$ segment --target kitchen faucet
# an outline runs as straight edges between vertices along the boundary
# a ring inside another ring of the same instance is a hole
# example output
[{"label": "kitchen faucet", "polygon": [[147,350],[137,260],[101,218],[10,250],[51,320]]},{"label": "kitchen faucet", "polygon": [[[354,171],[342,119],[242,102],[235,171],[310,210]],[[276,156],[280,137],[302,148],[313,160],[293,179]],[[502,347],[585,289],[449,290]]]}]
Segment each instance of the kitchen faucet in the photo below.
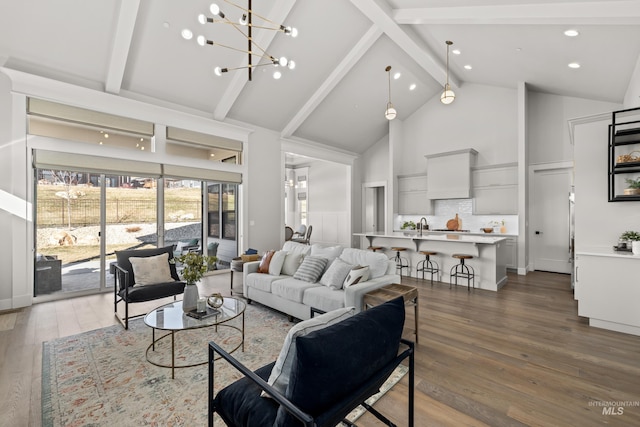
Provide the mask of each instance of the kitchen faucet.
[{"label": "kitchen faucet", "polygon": [[[428,226],[427,219],[424,217],[423,216],[420,220],[418,225],[419,235],[422,237],[423,230],[428,230]],[[423,224],[424,221],[424,226]]]}]

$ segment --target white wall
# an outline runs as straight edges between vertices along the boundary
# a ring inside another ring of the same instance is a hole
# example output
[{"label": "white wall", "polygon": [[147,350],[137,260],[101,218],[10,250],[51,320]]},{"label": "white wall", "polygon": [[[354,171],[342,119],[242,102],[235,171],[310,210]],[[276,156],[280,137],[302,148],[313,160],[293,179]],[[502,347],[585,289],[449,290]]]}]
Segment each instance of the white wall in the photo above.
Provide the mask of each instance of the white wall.
[{"label": "white wall", "polygon": [[570,139],[567,120],[621,109],[623,105],[613,103],[528,91],[528,111],[527,115],[528,131],[529,164],[537,164],[553,162],[569,161],[573,160],[573,148]]},{"label": "white wall", "polygon": [[314,161],[309,164],[309,219],[308,224],[313,226],[311,238],[312,243],[331,245],[339,244],[345,246],[349,246],[351,240],[348,234],[350,219],[348,215],[349,188],[345,187],[349,181],[348,166],[339,164],[321,161]]},{"label": "white wall", "polygon": [[404,145],[400,160],[402,167],[400,174],[424,173],[426,169],[425,155],[468,148],[473,148],[478,151],[477,166],[517,162],[517,90],[474,84],[466,84],[457,91],[457,97],[453,103],[445,106],[435,97],[404,121]]}]

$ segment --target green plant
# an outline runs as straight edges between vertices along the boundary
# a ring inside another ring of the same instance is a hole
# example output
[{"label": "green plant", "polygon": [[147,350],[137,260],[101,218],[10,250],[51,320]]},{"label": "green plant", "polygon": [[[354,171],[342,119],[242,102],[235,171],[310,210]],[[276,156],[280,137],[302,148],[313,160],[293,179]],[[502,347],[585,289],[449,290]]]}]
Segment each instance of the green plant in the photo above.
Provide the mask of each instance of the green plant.
[{"label": "green plant", "polygon": [[633,179],[627,178],[625,180],[628,185],[628,188],[639,189],[640,189],[640,178]]},{"label": "green plant", "polygon": [[210,265],[216,262],[217,257],[213,256],[205,256],[195,252],[191,252],[174,258],[174,262],[180,262],[183,266],[181,273],[184,280],[189,284],[194,284],[200,280],[208,270]]},{"label": "green plant", "polygon": [[416,229],[416,224],[412,221],[406,221],[402,224],[401,228],[402,230],[406,229],[410,229],[412,230]]},{"label": "green plant", "polygon": [[640,241],[640,233],[635,231],[625,231],[625,232],[621,234],[620,238],[621,240],[634,241]]}]

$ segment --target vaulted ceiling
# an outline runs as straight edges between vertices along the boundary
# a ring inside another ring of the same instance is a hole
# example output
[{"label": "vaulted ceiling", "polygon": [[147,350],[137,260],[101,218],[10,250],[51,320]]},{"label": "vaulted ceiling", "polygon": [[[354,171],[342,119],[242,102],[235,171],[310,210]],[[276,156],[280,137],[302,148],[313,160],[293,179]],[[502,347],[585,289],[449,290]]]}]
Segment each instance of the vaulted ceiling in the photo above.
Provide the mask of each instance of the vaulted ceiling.
[{"label": "vaulted ceiling", "polygon": [[[0,62],[2,66],[223,121],[242,122],[273,129],[286,138],[307,140],[360,154],[389,132],[384,114],[389,88],[385,66],[402,75],[391,81],[391,97],[401,119],[406,119],[427,101],[439,96],[446,78],[446,39],[461,53],[450,55],[450,82],[458,97],[464,97],[464,84],[471,83],[513,88],[525,81],[536,91],[621,103],[640,59],[640,1],[540,0],[253,0],[254,25],[261,25],[256,14],[298,29],[299,37],[287,37],[283,33],[253,28],[255,42],[275,57],[285,56],[296,61],[295,70],[282,69],[282,78],[272,79],[273,66],[255,67],[252,81],[248,81],[246,70],[231,71],[218,78],[213,71],[216,66],[232,68],[246,66],[248,55],[216,45],[201,46],[180,36],[185,27],[218,43],[246,50],[247,41],[233,26],[220,23],[201,25],[196,21],[199,13],[212,17],[207,0],[7,0],[0,2]],[[227,0],[215,0],[229,18],[236,20],[243,12]],[[563,35],[566,29],[578,30],[577,38]],[[577,70],[567,67],[572,61],[581,64]],[[238,6],[247,7],[246,0],[235,0]]]}]

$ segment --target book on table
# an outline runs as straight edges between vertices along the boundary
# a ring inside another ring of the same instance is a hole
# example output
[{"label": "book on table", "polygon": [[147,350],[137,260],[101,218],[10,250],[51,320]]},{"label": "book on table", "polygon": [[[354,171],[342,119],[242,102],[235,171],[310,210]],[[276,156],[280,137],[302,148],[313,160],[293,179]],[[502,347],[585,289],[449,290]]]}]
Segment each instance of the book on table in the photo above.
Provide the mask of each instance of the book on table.
[{"label": "book on table", "polygon": [[220,314],[220,310],[209,307],[206,307],[206,311],[200,312],[197,311],[197,309],[189,310],[191,311],[186,312],[186,315],[200,320],[206,318]]}]

